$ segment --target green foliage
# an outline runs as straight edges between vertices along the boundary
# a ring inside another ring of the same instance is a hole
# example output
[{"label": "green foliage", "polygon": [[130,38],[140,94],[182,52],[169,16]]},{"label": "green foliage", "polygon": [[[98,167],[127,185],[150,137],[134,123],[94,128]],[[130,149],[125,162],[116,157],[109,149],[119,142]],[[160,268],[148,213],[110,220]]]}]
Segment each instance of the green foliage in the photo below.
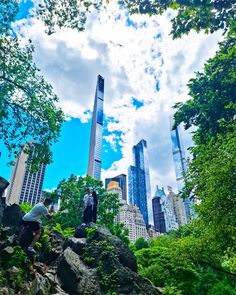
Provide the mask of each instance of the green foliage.
[{"label": "green foliage", "polygon": [[20,205],[20,206],[24,213],[27,213],[34,207],[28,203],[23,203],[21,204]]},{"label": "green foliage", "polygon": [[0,19],[4,20],[0,25],[0,138],[5,145],[9,152],[9,157],[17,155],[26,142],[31,141],[35,142],[35,151],[31,158],[34,170],[41,163],[49,164],[52,160],[51,145],[59,137],[61,125],[64,120],[63,112],[55,105],[59,100],[53,92],[52,87],[38,74],[39,70],[33,62],[33,53],[34,49],[30,41],[25,47],[20,45],[20,42],[12,30],[11,22],[14,21],[18,8],[19,1],[10,0],[0,4]]},{"label": "green foliage", "polygon": [[178,237],[174,234],[168,235],[163,235],[152,240],[151,247],[134,252],[137,258],[139,273],[152,281],[154,285],[164,288],[165,292],[164,294],[172,294],[195,295],[204,295],[213,290],[217,290],[218,286],[223,286],[221,290],[234,290],[236,283],[235,275],[230,273],[223,266],[225,258],[216,253],[215,244],[211,245],[197,235],[194,224],[191,234],[183,237]]},{"label": "green foliage", "polygon": [[215,137],[219,134],[225,133],[231,131],[231,122],[233,119],[236,112],[235,110],[236,98],[236,65],[235,61],[236,55],[236,33],[233,29],[229,33],[226,39],[220,44],[220,48],[215,57],[207,61],[204,67],[204,71],[201,73],[197,73],[195,78],[190,80],[189,85],[191,99],[184,103],[177,103],[174,107],[178,109],[175,115],[175,126],[182,122],[184,123],[186,129],[192,126],[198,127],[193,137],[196,144],[206,143],[211,137]]},{"label": "green foliage", "polygon": [[16,246],[11,248],[12,251],[6,251],[4,250],[0,252],[0,287],[10,286],[12,288],[16,291],[20,290],[25,280],[29,278],[30,277],[29,264],[27,257],[23,250],[18,246]]},{"label": "green foliage", "polygon": [[142,237],[138,238],[135,242],[135,246],[136,250],[140,250],[144,248],[148,248],[149,247],[149,243]]},{"label": "green foliage", "polygon": [[127,7],[131,13],[137,13],[153,15],[162,14],[169,8],[175,10],[175,15],[172,20],[172,34],[174,38],[180,37],[183,34],[188,34],[192,29],[198,32],[203,29],[207,33],[211,33],[220,29],[228,31],[232,23],[235,19],[236,9],[234,0],[221,1],[221,0],[216,1],[200,0],[154,0],[120,0],[119,2]]},{"label": "green foliage", "polygon": [[47,33],[52,34],[58,27],[60,28],[64,27],[77,29],[79,31],[83,31],[86,21],[88,14],[97,10],[100,10],[104,1],[102,0],[81,0],[77,1],[59,0],[61,1],[55,0],[46,0],[39,5],[38,13],[38,17],[42,19],[47,27]]},{"label": "green foliage", "polygon": [[96,231],[97,231],[97,227],[93,228],[86,228],[86,234],[87,238],[91,238]]},{"label": "green foliage", "polygon": [[56,224],[56,225],[52,227],[52,231],[57,231],[62,234],[65,238],[69,237],[73,237],[74,235],[75,229],[73,228],[68,228],[62,229],[62,228],[61,224],[57,223]]},{"label": "green foliage", "polygon": [[119,223],[115,223],[108,226],[108,227],[113,235],[115,235],[120,238],[123,243],[128,246],[129,246],[130,242],[128,235],[129,233],[128,229],[123,225],[125,224]]}]

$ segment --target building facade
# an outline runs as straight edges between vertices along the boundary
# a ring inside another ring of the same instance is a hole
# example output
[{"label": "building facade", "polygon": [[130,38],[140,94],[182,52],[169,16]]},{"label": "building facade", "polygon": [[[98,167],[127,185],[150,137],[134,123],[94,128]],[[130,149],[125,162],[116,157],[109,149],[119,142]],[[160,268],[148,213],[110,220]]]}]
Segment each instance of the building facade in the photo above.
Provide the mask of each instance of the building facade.
[{"label": "building facade", "polygon": [[122,198],[127,204],[127,178],[125,174],[120,174],[120,175],[110,178],[106,178],[105,181],[105,187],[107,190],[108,184],[112,181],[114,181],[119,183],[119,187],[121,188],[122,192]]},{"label": "building facade", "polygon": [[98,75],[94,102],[92,122],[91,128],[90,141],[89,154],[88,167],[87,174],[91,176],[96,179],[100,179],[101,177],[101,173],[102,151],[102,141],[103,119],[103,113],[104,91],[104,79],[102,76]]},{"label": "building facade", "polygon": [[[46,164],[40,164],[37,172],[30,172],[31,167],[30,160],[31,155],[24,152],[26,145],[25,146],[21,151],[18,157],[16,158],[10,180],[10,184],[7,191],[6,200],[7,204],[21,204],[26,202],[32,205],[36,204],[41,200],[42,196],[42,190],[45,173],[46,168]],[[34,148],[32,144],[28,143],[27,145],[30,144],[31,148],[30,147],[32,153],[34,152]]]},{"label": "building facade", "polygon": [[119,182],[114,181],[110,181],[107,187],[107,191],[110,193],[117,193],[119,196],[120,203],[120,207],[119,212],[115,219],[116,224],[117,223],[122,223],[128,229],[129,233],[129,238],[131,242],[135,242],[137,238],[142,237],[145,239],[148,239],[148,235],[143,217],[138,207],[134,205],[128,205],[123,199],[122,194],[122,190],[119,186]]},{"label": "building facade", "polygon": [[[176,128],[172,130],[173,122],[173,118],[171,118],[170,121],[171,136],[172,146],[172,151],[175,169],[177,183],[178,185],[178,191],[181,192],[183,188],[184,184],[184,176],[186,175],[188,166],[187,163],[183,142],[181,134],[181,129],[180,125],[176,127]],[[187,219],[191,219],[193,215],[193,207],[194,203],[193,198],[189,197],[184,200],[184,203]]]},{"label": "building facade", "polygon": [[165,194],[164,188],[161,189],[157,186],[155,195],[154,196],[152,200],[153,212],[154,226],[156,231],[163,233],[168,232],[172,230],[176,230],[178,228],[178,224],[176,220],[172,204]]},{"label": "building facade", "polygon": [[175,217],[176,220],[178,224],[178,226],[181,226],[187,223],[187,218],[184,203],[182,199],[172,191],[172,187],[168,186],[168,193],[167,198],[172,205],[173,210]]},{"label": "building facade", "polygon": [[143,216],[146,225],[148,225],[148,201],[151,196],[149,168],[148,160],[147,143],[143,138],[138,144],[133,147],[133,165],[129,167],[128,174],[128,179],[129,201],[129,205],[136,205],[140,210]]}]

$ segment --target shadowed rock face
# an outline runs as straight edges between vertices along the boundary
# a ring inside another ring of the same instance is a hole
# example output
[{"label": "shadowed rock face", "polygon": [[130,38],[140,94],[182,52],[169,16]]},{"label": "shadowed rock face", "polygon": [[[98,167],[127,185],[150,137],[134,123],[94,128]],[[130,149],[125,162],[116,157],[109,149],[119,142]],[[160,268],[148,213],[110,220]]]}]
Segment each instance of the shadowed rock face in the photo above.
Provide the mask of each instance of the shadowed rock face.
[{"label": "shadowed rock face", "polygon": [[[54,231],[50,232],[49,241],[50,246],[47,251],[41,249],[36,259],[41,262],[35,262],[28,268],[29,276],[21,287],[24,295],[89,295],[118,294],[123,295],[127,294],[134,295],[156,295],[161,294],[160,290],[156,288],[146,279],[137,274],[137,269],[136,258],[122,242],[118,237],[114,236],[105,228],[91,223],[87,228],[91,230],[88,238],[86,237],[87,229],[83,226],[78,228],[76,235],[81,238],[70,238],[64,239],[60,233]],[[14,243],[12,239],[7,236],[8,232],[12,234],[13,229],[17,230],[16,224],[9,217],[8,228],[0,232],[0,263],[0,274],[5,271],[2,267],[1,262],[6,260],[6,255],[13,255],[17,251],[17,247]],[[5,286],[2,289],[0,284],[0,294],[16,294],[13,286]],[[13,209],[8,208],[6,212],[12,212]],[[7,221],[8,213],[5,213]],[[15,268],[15,272],[20,271]],[[20,209],[15,207],[14,210]]]}]

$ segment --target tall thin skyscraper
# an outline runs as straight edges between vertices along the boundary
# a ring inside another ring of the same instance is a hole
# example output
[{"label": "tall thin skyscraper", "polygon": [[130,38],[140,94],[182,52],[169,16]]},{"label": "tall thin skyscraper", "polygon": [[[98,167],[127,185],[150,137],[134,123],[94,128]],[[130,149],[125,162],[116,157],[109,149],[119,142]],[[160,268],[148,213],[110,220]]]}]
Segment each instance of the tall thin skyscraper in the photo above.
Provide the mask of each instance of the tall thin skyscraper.
[{"label": "tall thin skyscraper", "polygon": [[[178,127],[172,131],[173,122],[173,118],[170,118],[170,128],[171,132],[172,148],[172,152],[174,161],[176,176],[176,178],[178,186],[178,191],[181,192],[183,188],[184,184],[184,176],[186,175],[187,171],[187,163],[185,155],[184,147],[181,134],[180,126],[176,126]],[[192,212],[193,200],[190,198],[185,198],[184,202],[186,213],[188,219],[191,218]]]},{"label": "tall thin skyscraper", "polygon": [[146,225],[148,225],[148,207],[147,203],[151,196],[149,168],[148,159],[147,146],[147,142],[142,139],[137,145],[133,146],[133,164],[135,165],[129,167],[128,174],[129,201],[130,205],[134,204],[139,208],[143,216]]},{"label": "tall thin skyscraper", "polygon": [[106,178],[105,181],[105,187],[107,190],[108,184],[112,181],[114,181],[119,183],[119,187],[121,188],[122,192],[122,198],[126,203],[127,201],[127,186],[126,175],[124,174],[120,174],[120,175],[110,178]]},{"label": "tall thin skyscraper", "polygon": [[[42,190],[45,172],[46,166],[45,164],[40,164],[38,171],[32,173],[30,170],[31,167],[30,160],[31,155],[24,152],[25,147],[21,151],[19,156],[15,160],[15,162],[11,176],[6,198],[6,202],[9,204],[15,204],[13,203],[20,204],[26,202],[32,205],[36,204],[41,200],[42,194]],[[34,147],[32,143],[28,143],[31,147],[31,153],[35,152],[34,151]]]},{"label": "tall thin skyscraper", "polygon": [[103,118],[103,112],[104,90],[104,79],[102,76],[98,75],[95,96],[94,104],[92,121],[90,138],[89,157],[87,174],[91,176],[96,179],[100,179],[101,177],[101,173],[102,151],[102,140]]}]

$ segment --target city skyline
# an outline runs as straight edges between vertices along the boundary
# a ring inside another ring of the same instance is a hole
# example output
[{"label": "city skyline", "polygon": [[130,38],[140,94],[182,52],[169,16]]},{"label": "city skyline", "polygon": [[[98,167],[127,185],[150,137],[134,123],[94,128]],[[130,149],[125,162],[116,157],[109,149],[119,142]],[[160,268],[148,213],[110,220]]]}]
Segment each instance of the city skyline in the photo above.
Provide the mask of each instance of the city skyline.
[{"label": "city skyline", "polygon": [[[15,31],[22,35],[22,43],[30,39],[34,45],[34,60],[37,66],[41,69],[41,73],[52,86],[59,99],[59,104],[65,113],[67,121],[63,125],[61,137],[52,147],[54,162],[47,167],[45,178],[44,189],[54,189],[61,179],[68,178],[71,173],[78,175],[85,175],[87,170],[89,138],[88,133],[91,126],[91,116],[94,98],[94,88],[98,72],[106,79],[106,106],[104,110],[104,129],[102,178],[111,177],[126,172],[130,163],[132,146],[137,143],[140,138],[145,138],[149,144],[150,172],[153,193],[155,189],[155,183],[161,183],[165,186],[169,184],[176,190],[175,175],[170,145],[168,116],[173,113],[172,106],[179,101],[183,102],[189,99],[187,84],[189,80],[195,76],[194,72],[202,70],[205,60],[213,56],[218,47],[217,43],[220,38],[220,34],[205,35],[192,32],[180,39],[172,40],[170,33],[170,16],[167,12],[157,19],[141,15],[137,16],[127,14],[127,11],[111,4],[107,8],[110,15],[109,19],[102,13],[99,20],[94,14],[83,33],[75,30],[61,29],[49,37],[45,32],[45,27],[38,19],[27,25],[27,11],[22,4],[21,18],[17,19]],[[0,162],[0,171],[8,180],[12,169],[5,166],[8,162],[6,149],[0,144],[0,149],[3,153]],[[186,148],[191,146],[191,136],[187,135],[184,138]]]}]

